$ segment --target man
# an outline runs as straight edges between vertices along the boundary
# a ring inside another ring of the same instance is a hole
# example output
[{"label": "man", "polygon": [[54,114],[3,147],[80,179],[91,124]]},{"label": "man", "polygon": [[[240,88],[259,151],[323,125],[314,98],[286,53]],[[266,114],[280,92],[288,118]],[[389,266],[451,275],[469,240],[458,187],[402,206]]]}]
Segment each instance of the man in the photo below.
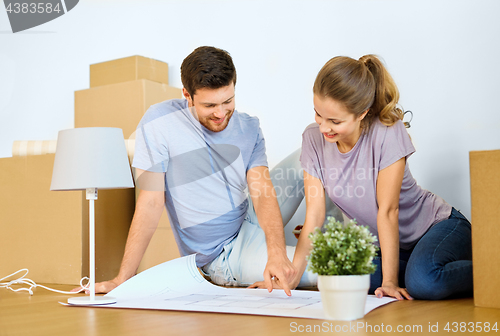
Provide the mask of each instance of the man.
[{"label": "man", "polygon": [[[197,266],[207,273],[215,283],[223,285],[249,285],[263,278],[265,286],[270,292],[274,286],[283,288],[287,295],[291,295],[289,284],[298,272],[288,258],[285,243],[282,217],[267,165],[264,139],[257,118],[235,111],[235,94],[236,72],[230,55],[225,51],[212,47],[199,47],[184,60],[181,67],[184,99],[174,99],[151,106],[139,124],[136,136],[136,149],[133,165],[136,169],[136,184],[140,191],[121,266],[118,276],[112,280],[96,284],[96,292],[107,293],[134,275],[159,221],[165,205],[181,255],[196,253]],[[289,219],[298,205],[298,198],[291,206],[296,208],[288,215]]]}]

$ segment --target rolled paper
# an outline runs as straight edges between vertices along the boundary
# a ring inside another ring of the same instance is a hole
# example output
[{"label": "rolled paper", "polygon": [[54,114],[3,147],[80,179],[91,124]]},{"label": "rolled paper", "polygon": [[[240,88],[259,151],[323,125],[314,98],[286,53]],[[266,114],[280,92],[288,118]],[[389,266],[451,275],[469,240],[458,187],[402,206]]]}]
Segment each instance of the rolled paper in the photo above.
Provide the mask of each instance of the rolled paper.
[{"label": "rolled paper", "polygon": [[18,156],[39,155],[55,153],[57,141],[55,140],[34,140],[28,141],[25,140],[21,141],[14,141],[12,149],[12,156]]},{"label": "rolled paper", "polygon": [[[14,141],[12,148],[12,156],[21,156],[36,155],[53,154],[56,152],[57,140],[21,140],[19,141]],[[135,139],[125,139],[125,144],[130,162],[132,162],[135,150]]]},{"label": "rolled paper", "polygon": [[132,163],[135,151],[135,139],[125,139],[125,144],[126,148],[130,163]]}]

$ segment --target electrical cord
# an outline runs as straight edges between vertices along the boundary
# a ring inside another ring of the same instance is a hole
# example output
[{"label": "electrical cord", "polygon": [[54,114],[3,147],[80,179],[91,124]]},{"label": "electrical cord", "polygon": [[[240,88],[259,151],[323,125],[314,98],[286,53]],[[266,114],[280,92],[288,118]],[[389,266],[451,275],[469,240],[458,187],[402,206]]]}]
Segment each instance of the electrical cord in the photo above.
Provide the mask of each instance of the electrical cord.
[{"label": "electrical cord", "polygon": [[[77,294],[89,288],[89,283],[83,284],[84,279],[89,280],[89,278],[85,277],[80,280],[80,285],[81,289],[76,292],[62,291],[50,288],[36,283],[32,280],[24,277],[28,276],[29,270],[27,269],[21,269],[5,277],[0,279],[0,288],[6,288],[16,292],[24,291],[28,291],[30,295],[33,295],[33,288],[39,287],[51,291],[64,294]],[[10,278],[19,273],[24,271],[25,274],[16,279],[6,282],[1,282]],[[26,285],[30,288],[25,287],[15,288],[10,287],[13,285]]]}]

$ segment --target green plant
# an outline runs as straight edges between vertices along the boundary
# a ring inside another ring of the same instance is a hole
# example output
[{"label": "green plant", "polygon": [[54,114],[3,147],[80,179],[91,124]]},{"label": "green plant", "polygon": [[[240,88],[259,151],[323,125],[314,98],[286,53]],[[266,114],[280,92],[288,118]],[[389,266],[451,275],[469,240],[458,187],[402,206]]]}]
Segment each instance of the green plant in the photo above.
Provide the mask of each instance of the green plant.
[{"label": "green plant", "polygon": [[375,272],[376,266],[373,262],[373,258],[375,257],[378,247],[373,244],[377,239],[365,226],[358,226],[354,220],[351,220],[345,225],[337,221],[333,217],[329,217],[328,222],[324,227],[324,233],[318,228],[309,235],[313,248],[308,258],[309,264],[309,270],[320,275],[356,275],[371,274]]}]

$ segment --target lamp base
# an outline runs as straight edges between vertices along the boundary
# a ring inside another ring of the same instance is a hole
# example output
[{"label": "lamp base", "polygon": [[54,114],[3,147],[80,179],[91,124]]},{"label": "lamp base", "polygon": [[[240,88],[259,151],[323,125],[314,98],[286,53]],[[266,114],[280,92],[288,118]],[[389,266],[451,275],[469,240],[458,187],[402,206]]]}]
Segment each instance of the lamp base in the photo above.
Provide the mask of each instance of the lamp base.
[{"label": "lamp base", "polygon": [[112,297],[96,296],[94,300],[93,299],[92,301],[90,297],[76,297],[70,298],[68,299],[68,303],[74,305],[104,305],[109,304],[116,303],[116,299]]}]

